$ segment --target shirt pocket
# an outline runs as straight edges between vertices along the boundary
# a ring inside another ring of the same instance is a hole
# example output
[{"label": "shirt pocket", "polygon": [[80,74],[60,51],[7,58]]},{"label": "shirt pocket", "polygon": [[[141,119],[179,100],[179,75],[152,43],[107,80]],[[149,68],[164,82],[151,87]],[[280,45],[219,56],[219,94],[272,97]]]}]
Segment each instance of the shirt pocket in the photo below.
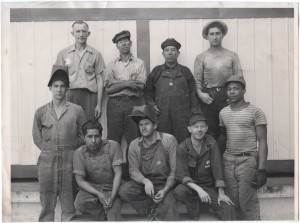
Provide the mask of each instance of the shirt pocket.
[{"label": "shirt pocket", "polygon": [[53,119],[50,115],[46,115],[42,118],[41,122],[42,126],[41,132],[42,136],[44,142],[47,142],[51,140],[52,138],[53,130],[54,126],[53,126],[55,121]]},{"label": "shirt pocket", "polygon": [[94,73],[94,68],[92,63],[88,61],[86,61],[85,65],[84,63],[84,68],[86,72],[86,73],[90,74],[90,75]]}]

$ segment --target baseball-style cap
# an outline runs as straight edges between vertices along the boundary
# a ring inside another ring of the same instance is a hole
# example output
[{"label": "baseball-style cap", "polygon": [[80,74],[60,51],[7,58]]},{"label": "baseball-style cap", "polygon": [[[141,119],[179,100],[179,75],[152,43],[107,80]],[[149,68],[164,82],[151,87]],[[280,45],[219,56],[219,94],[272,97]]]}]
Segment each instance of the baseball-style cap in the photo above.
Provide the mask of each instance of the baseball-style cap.
[{"label": "baseball-style cap", "polygon": [[200,111],[196,111],[192,113],[188,116],[187,121],[188,125],[190,126],[194,124],[195,122],[200,121],[204,121],[206,122],[207,120],[204,115],[204,113]]},{"label": "baseball-style cap", "polygon": [[134,106],[133,109],[132,114],[129,115],[136,124],[139,124],[139,121],[143,119],[148,119],[155,123],[159,124],[158,118],[156,113],[153,109],[153,108],[148,105],[143,105],[141,106]]},{"label": "baseball-style cap", "polygon": [[232,76],[228,78],[229,79],[225,82],[225,86],[227,87],[229,83],[233,82],[237,82],[242,84],[244,87],[244,88],[246,87],[246,83],[243,76],[239,75],[232,75]]},{"label": "baseball-style cap", "polygon": [[207,39],[208,31],[209,27],[213,24],[217,23],[218,24],[223,28],[222,31],[224,37],[227,34],[228,30],[228,29],[227,25],[223,22],[219,20],[214,20],[209,22],[203,27],[202,34],[203,38],[206,39]]},{"label": "baseball-style cap", "polygon": [[173,46],[177,48],[178,51],[181,47],[181,44],[173,38],[169,38],[167,39],[161,44],[161,48],[164,50],[165,47],[169,46]]},{"label": "baseball-style cap", "polygon": [[124,30],[120,32],[115,35],[112,40],[113,43],[117,43],[120,39],[124,38],[128,38],[130,40],[131,35],[129,31],[125,30]]},{"label": "baseball-style cap", "polygon": [[65,86],[69,87],[69,78],[68,67],[66,66],[57,65],[53,65],[52,70],[51,76],[49,81],[48,83],[48,87],[50,87],[54,81],[58,81],[58,80],[62,81],[67,85]]}]

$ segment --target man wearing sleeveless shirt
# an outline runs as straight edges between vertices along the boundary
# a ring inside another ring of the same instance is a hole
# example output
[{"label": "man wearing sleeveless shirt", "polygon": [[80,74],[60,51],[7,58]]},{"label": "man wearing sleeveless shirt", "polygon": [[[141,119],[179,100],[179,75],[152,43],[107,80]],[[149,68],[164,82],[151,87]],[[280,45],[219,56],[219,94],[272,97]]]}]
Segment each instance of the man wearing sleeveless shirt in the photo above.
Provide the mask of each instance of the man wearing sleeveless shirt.
[{"label": "man wearing sleeveless shirt", "polygon": [[218,144],[226,144],[226,150],[223,156],[224,169],[225,175],[226,191],[235,204],[237,209],[237,215],[240,220],[260,220],[260,210],[259,201],[257,195],[257,190],[266,183],[267,179],[266,172],[266,164],[268,152],[267,137],[267,122],[266,117],[262,110],[245,101],[244,98],[246,84],[243,76],[234,75],[226,81],[225,86],[227,86],[227,94],[231,104],[220,111],[220,116],[221,136]]},{"label": "man wearing sleeveless shirt", "polygon": [[[227,79],[233,75],[242,75],[241,65],[237,54],[236,53],[222,47],[222,40],[227,33],[228,29],[227,25],[223,22],[218,20],[213,20],[205,25],[202,32],[202,37],[210,42],[210,48],[196,57],[194,67],[194,74],[198,96],[202,102],[202,109],[207,119],[208,128],[208,133],[212,135],[217,141],[220,135],[219,120],[219,112],[227,105],[227,100],[226,89],[224,84]],[[222,151],[223,148],[218,148]]]}]

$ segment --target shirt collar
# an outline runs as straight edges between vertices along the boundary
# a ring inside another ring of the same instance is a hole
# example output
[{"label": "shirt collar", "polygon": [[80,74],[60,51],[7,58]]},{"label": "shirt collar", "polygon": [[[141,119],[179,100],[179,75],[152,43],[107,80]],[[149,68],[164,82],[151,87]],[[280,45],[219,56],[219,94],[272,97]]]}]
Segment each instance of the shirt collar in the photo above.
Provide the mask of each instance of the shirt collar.
[{"label": "shirt collar", "polygon": [[[134,57],[130,52],[130,56],[129,61],[131,61],[135,58]],[[118,56],[116,60],[117,61],[123,61],[121,57],[122,56]]]},{"label": "shirt collar", "polygon": [[[74,43],[71,47],[70,45],[69,52],[69,53],[77,50],[76,49],[75,44]],[[88,52],[93,53],[92,48],[88,45],[86,45],[86,48],[84,50]]]},{"label": "shirt collar", "polygon": [[[162,140],[161,136],[159,132],[155,130],[154,133],[155,135],[156,133],[156,138],[155,142],[159,140]],[[144,138],[142,135],[138,140],[139,143],[142,143],[144,139]]]},{"label": "shirt collar", "polygon": [[169,67],[165,62],[164,66],[164,69],[176,69],[178,66],[178,62],[176,62],[175,66],[171,67]]},{"label": "shirt collar", "polygon": [[[203,141],[201,150],[199,156],[201,156],[205,153],[211,148],[208,146],[212,144],[212,139],[206,135],[205,134]],[[190,137],[187,142],[188,146],[187,152],[192,155],[194,156],[198,156],[197,153],[194,148],[192,144],[192,142],[191,137]]]}]

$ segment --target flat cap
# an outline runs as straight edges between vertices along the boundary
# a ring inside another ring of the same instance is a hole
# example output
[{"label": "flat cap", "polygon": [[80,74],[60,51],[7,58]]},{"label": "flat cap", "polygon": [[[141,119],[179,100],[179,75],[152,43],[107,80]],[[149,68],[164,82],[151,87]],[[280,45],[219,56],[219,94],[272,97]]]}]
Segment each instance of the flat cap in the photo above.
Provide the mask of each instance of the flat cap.
[{"label": "flat cap", "polygon": [[205,117],[203,112],[199,111],[194,111],[196,112],[191,113],[187,119],[187,122],[189,126],[193,125],[195,122],[200,121],[205,121],[206,123],[207,119]]},{"label": "flat cap", "polygon": [[120,32],[115,35],[112,40],[113,43],[117,43],[120,39],[125,38],[126,38],[130,39],[131,35],[129,31],[125,30],[124,30]]},{"label": "flat cap", "polygon": [[164,50],[165,47],[169,46],[173,46],[177,48],[178,51],[181,47],[181,44],[178,42],[173,38],[169,38],[167,39],[161,44],[161,48]]},{"label": "flat cap", "polygon": [[52,70],[51,76],[49,81],[48,83],[48,87],[50,87],[54,81],[58,81],[58,80],[62,81],[67,85],[65,86],[69,87],[69,76],[68,67],[66,66],[57,65],[53,65]]},{"label": "flat cap", "polygon": [[237,82],[242,84],[244,87],[244,88],[246,87],[246,83],[243,76],[239,75],[232,75],[232,76],[228,78],[229,79],[225,82],[225,86],[227,87],[229,83],[233,82]]},{"label": "flat cap", "polygon": [[153,108],[148,105],[144,105],[140,106],[134,106],[133,109],[132,114],[129,115],[136,124],[139,124],[139,121],[143,119],[148,119],[155,123],[159,123],[157,114],[156,113]]},{"label": "flat cap", "polygon": [[228,31],[228,29],[227,25],[223,22],[219,20],[214,20],[209,22],[203,27],[202,34],[203,38],[206,39],[207,39],[208,32],[210,27],[213,25],[217,24],[221,27],[223,35],[224,37],[227,33]]}]

